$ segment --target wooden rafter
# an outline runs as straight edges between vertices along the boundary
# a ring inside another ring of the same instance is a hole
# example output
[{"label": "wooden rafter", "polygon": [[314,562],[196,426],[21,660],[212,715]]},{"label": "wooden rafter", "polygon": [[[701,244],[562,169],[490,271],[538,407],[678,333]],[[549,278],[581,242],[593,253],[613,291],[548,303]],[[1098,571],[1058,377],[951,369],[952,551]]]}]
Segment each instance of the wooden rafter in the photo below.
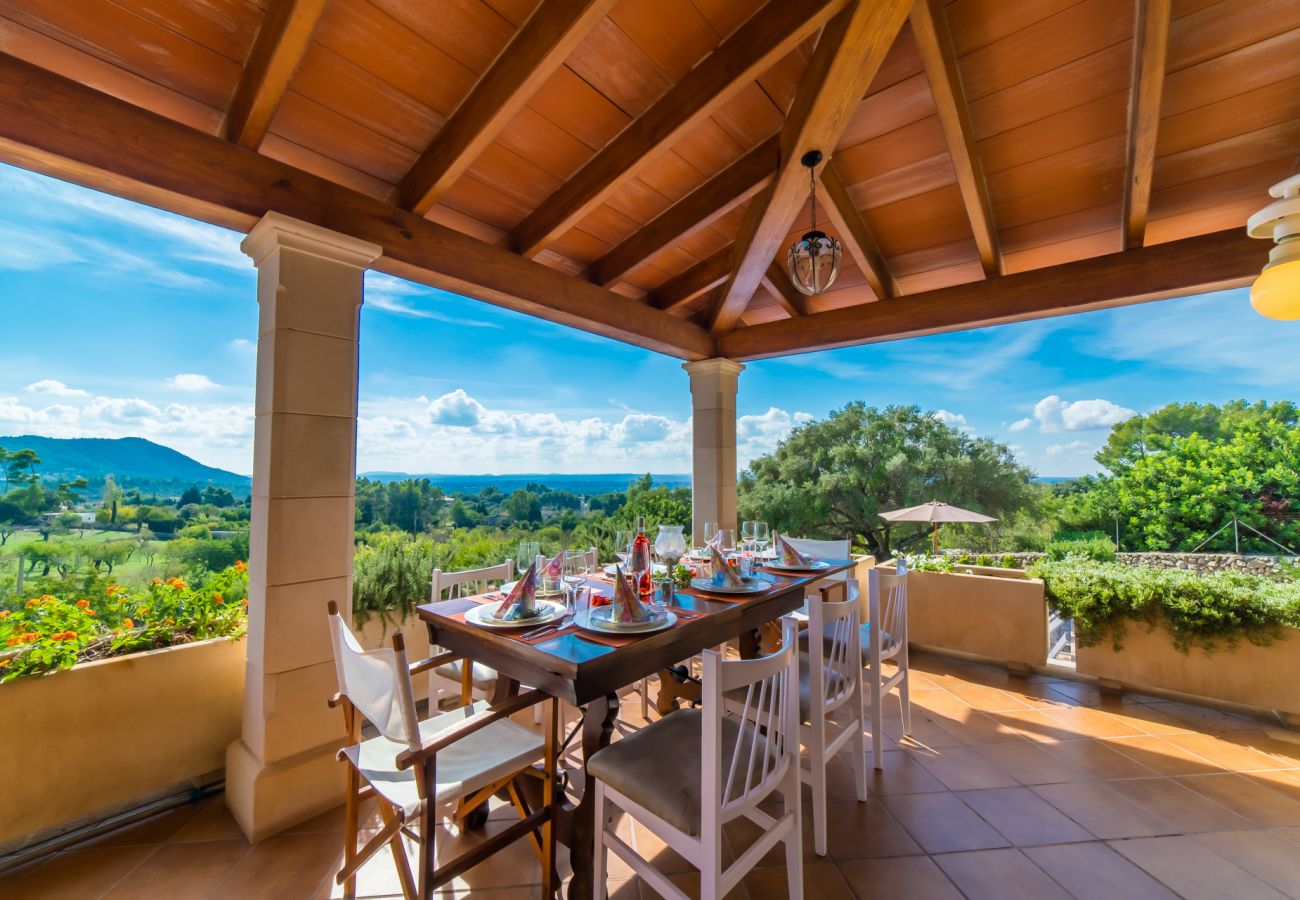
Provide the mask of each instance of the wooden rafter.
[{"label": "wooden rafter", "polygon": [[944,0],[917,0],[911,18],[916,45],[922,60],[983,269],[989,277],[1003,272],[1003,261],[986,182],[979,160],[952,39],[944,9]]},{"label": "wooden rafter", "polygon": [[714,332],[734,327],[760,283],[800,209],[808,199],[808,172],[799,162],[805,153],[815,150],[830,155],[902,27],[911,3],[907,0],[858,0],[830,21],[823,30],[815,52],[803,76],[781,132],[781,166],[771,184],[752,201],[741,225],[735,245],[735,266],[712,324]]},{"label": "wooden rafter", "polygon": [[244,67],[222,126],[222,132],[226,139],[254,150],[260,145],[304,55],[326,4],[326,0],[272,0]]},{"label": "wooden rafter", "polygon": [[232,229],[247,231],[270,209],[381,246],[385,254],[372,265],[376,270],[687,359],[711,356],[714,342],[704,329],[640,303],[440,225],[376,199],[158,115],[11,56],[0,54],[0,160]]},{"label": "wooden rafter", "polygon": [[720,285],[727,279],[732,267],[732,249],[730,244],[661,285],[652,296],[649,304],[660,310],[671,311],[683,306],[703,293]]},{"label": "wooden rafter", "polygon": [[822,169],[819,192],[824,202],[826,213],[839,232],[851,255],[878,298],[884,299],[896,296],[900,293],[896,282],[875,239],[844,185],[833,160]]},{"label": "wooden rafter", "polygon": [[790,280],[789,274],[779,263],[773,261],[762,279],[761,283],[776,299],[789,316],[796,317],[808,314],[807,297],[796,289]]},{"label": "wooden rafter", "polygon": [[1130,92],[1126,162],[1126,179],[1123,203],[1123,246],[1127,249],[1143,246],[1149,207],[1166,64],[1169,25],[1171,13],[1171,0],[1137,0],[1135,7],[1135,29],[1132,77]]},{"label": "wooden rafter", "polygon": [[597,207],[625,180],[634,176],[654,155],[671,146],[728,101],[747,84],[809,37],[843,4],[845,0],[810,0],[804,3],[771,0],[676,83],[646,112],[636,119],[518,225],[512,236],[514,247],[523,255],[534,256]]},{"label": "wooden rafter", "polygon": [[393,192],[398,205],[422,215],[428,211],[478,157],[508,122],[524,107],[539,87],[560,67],[583,38],[604,18],[616,0],[557,0],[540,5],[472,89]]},{"label": "wooden rafter", "polygon": [[890,340],[1112,307],[1240,286],[1249,283],[1258,273],[1261,257],[1260,245],[1239,228],[1009,275],[807,316],[746,327],[718,337],[718,355],[741,360]]},{"label": "wooden rafter", "polygon": [[773,136],[719,174],[683,198],[591,265],[590,276],[595,283],[608,286],[646,259],[721,216],[738,204],[750,198],[770,180],[777,167],[779,147],[777,138]]}]

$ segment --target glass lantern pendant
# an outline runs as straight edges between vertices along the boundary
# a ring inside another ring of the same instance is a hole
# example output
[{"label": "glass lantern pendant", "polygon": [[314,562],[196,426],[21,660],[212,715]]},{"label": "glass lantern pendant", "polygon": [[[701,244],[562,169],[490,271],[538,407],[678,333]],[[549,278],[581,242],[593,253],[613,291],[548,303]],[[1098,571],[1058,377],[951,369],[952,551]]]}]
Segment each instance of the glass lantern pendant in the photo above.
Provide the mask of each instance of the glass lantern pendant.
[{"label": "glass lantern pendant", "polygon": [[1300,320],[1300,173],[1273,186],[1269,191],[1275,202],[1249,217],[1247,226],[1250,237],[1274,240],[1275,244],[1269,255],[1269,261],[1253,285],[1251,291],[1251,302],[1256,311],[1265,317],[1282,320]]},{"label": "glass lantern pendant", "polygon": [[788,267],[791,280],[796,289],[809,296],[821,293],[833,284],[840,270],[842,259],[842,246],[838,240],[818,230],[816,221],[815,168],[823,159],[821,152],[816,150],[806,153],[800,161],[810,172],[810,193],[812,205],[812,228],[790,247],[788,254]]}]

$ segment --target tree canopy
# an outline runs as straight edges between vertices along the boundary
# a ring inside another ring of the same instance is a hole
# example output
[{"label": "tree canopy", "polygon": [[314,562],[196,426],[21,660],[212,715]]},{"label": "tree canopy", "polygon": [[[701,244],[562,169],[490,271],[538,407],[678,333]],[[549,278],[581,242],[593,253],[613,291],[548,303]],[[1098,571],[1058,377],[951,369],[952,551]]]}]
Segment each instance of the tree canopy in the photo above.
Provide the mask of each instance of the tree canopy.
[{"label": "tree canopy", "polygon": [[966,433],[913,406],[891,406],[882,410],[853,401],[824,420],[798,427],[773,453],[753,461],[739,482],[739,506],[741,518],[763,520],[786,533],[824,538],[850,536],[855,546],[884,557],[895,547],[897,528],[911,541],[923,534],[915,525],[890,525],[879,518],[878,512],[939,500],[995,516],[1009,515],[1030,500],[1030,471],[1016,462],[1008,446]]}]

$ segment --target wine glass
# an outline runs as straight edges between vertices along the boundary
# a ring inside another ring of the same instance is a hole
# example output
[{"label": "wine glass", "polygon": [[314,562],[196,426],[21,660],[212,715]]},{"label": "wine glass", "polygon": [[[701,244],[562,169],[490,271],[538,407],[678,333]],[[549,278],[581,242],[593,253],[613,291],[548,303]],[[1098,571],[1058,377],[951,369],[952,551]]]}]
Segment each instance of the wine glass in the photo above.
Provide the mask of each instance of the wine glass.
[{"label": "wine glass", "polygon": [[756,522],[752,521],[743,521],[741,527],[742,545],[742,549],[746,551],[753,551],[756,538],[755,532]]},{"label": "wine glass", "polygon": [[719,530],[719,523],[715,522],[703,522],[703,534],[704,546],[707,547],[713,541]]},{"label": "wine glass", "polygon": [[733,528],[720,528],[719,532],[722,536],[720,543],[719,549],[724,555],[735,552],[736,530]]},{"label": "wine glass", "polygon": [[754,521],[754,538],[758,546],[758,551],[760,556],[765,556],[770,539],[770,531],[768,523],[761,521]]},{"label": "wine glass", "polygon": [[585,551],[577,550],[566,550],[563,562],[563,570],[562,579],[565,590],[566,598],[570,597],[577,588],[584,584],[590,572],[588,555]]},{"label": "wine glass", "polygon": [[626,568],[631,551],[631,545],[635,538],[635,533],[630,531],[617,531],[615,541],[615,554],[618,559],[620,567]]},{"label": "wine glass", "polygon": [[540,553],[540,543],[535,541],[521,541],[518,547],[518,556],[516,560],[516,570],[521,575],[526,572],[529,566],[535,564]]}]

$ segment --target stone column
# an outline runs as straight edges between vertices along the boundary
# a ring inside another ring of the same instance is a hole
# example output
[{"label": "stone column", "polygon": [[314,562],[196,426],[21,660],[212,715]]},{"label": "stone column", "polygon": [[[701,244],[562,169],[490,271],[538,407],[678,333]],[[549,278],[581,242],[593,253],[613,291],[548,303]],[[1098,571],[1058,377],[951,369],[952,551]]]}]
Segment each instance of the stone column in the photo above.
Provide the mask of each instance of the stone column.
[{"label": "stone column", "polygon": [[713,358],[683,364],[690,377],[693,421],[693,533],[696,545],[702,540],[703,522],[719,522],[724,527],[736,528],[737,524],[736,400],[738,377],[745,366],[727,358]]},{"label": "stone column", "polygon": [[365,267],[383,252],[380,247],[270,211],[255,226],[240,247],[258,267],[259,326],[256,379],[254,464],[250,544],[248,657],[241,738],[227,750],[226,802],[246,835],[254,842],[343,802],[344,774],[334,756],[344,736],[341,712],[326,705],[337,686],[325,607],[331,598],[350,611],[353,551],[358,360],[358,321]]}]

